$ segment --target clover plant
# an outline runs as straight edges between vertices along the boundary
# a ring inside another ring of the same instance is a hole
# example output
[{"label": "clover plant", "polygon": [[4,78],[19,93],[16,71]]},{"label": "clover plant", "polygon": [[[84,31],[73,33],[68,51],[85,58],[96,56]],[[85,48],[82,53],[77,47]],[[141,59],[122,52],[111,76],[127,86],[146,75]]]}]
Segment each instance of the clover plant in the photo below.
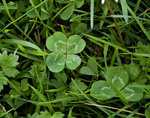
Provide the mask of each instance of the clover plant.
[{"label": "clover plant", "polygon": [[39,0],[32,0],[32,6],[29,6],[26,10],[27,15],[29,18],[33,18],[38,17],[40,16],[41,20],[46,20],[50,17],[51,13],[50,15],[51,11],[50,13],[48,8],[49,6],[48,2],[47,4],[46,2],[47,6],[47,7],[44,5],[39,5],[41,6],[35,9],[37,10],[30,10],[35,8],[34,5],[37,6],[39,4],[40,4],[41,1]]},{"label": "clover plant", "polygon": [[126,68],[128,69],[126,69],[131,80],[135,80],[139,75],[141,71],[139,65],[138,65],[133,62],[131,62],[129,67]]},{"label": "clover plant", "polygon": [[[107,69],[106,74],[106,75],[111,81],[114,86],[115,87],[120,91],[122,95],[124,95],[125,98],[129,101],[139,101],[143,96],[143,92],[140,88],[129,86],[131,85],[127,85],[129,80],[129,76],[126,70],[123,68],[122,68],[111,67]],[[109,85],[107,82],[108,81],[102,80],[98,80],[100,81],[97,81],[92,84],[92,88],[90,93],[92,97],[93,97],[99,100],[107,100],[117,96],[115,92]]]},{"label": "clover plant", "polygon": [[73,35],[71,36],[67,39],[66,35],[64,33],[60,32],[55,32],[54,34],[47,38],[46,45],[49,50],[52,51],[51,55],[48,56],[46,60],[46,63],[50,71],[55,72],[59,72],[63,70],[65,66],[65,64],[67,68],[73,70],[77,68],[80,64],[81,62],[81,58],[77,55],[76,54],[80,53],[85,47],[86,44],[84,40],[78,35]]},{"label": "clover plant", "polygon": [[[84,0],[65,0],[59,1],[61,0],[56,0],[56,2],[63,4],[64,4],[68,3],[68,7],[61,13],[61,19],[66,20],[68,20],[72,15],[74,11],[73,9],[80,8],[83,6],[84,2]],[[70,3],[71,3],[71,4],[70,5]]]},{"label": "clover plant", "polygon": [[90,75],[93,76],[91,75],[96,76],[98,72],[98,68],[96,62],[95,64],[96,60],[94,57],[92,57],[88,59],[87,65],[82,67],[80,71],[81,74],[88,75]]},{"label": "clover plant", "polygon": [[99,100],[106,100],[116,96],[115,92],[112,90],[110,86],[108,86],[107,82],[102,80],[98,81],[97,81],[92,84],[92,88],[90,93],[92,97],[93,97]]}]

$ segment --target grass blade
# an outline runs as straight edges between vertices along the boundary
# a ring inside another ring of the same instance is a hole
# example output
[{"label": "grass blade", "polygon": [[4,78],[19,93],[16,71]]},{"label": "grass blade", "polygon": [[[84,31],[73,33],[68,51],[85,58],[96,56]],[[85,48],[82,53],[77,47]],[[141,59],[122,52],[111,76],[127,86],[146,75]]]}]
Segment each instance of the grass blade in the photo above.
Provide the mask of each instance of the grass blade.
[{"label": "grass blade", "polygon": [[91,0],[90,15],[90,23],[91,29],[93,29],[94,21],[94,0]]}]

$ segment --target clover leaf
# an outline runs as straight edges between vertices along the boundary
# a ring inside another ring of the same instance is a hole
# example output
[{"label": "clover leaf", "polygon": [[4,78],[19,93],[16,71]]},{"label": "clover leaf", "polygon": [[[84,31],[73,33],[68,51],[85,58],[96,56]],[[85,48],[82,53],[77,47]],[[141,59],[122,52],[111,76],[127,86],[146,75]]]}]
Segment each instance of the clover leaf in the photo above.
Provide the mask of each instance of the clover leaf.
[{"label": "clover leaf", "polygon": [[129,78],[129,76],[127,72],[124,68],[113,67],[109,67],[106,72],[107,77],[109,78],[118,90],[120,90],[127,85]]},{"label": "clover leaf", "polygon": [[[92,88],[90,93],[92,97],[93,97],[99,100],[106,100],[110,99],[114,97],[116,97],[116,93],[115,92],[107,82],[108,81],[101,80],[100,81],[96,81],[92,84]],[[127,85],[129,77],[127,72],[124,68],[110,67],[106,70],[106,75],[111,81],[114,86],[119,90],[120,90]]]},{"label": "clover leaf", "polygon": [[115,93],[107,83],[106,81],[100,80],[101,81],[97,81],[92,84],[92,87],[90,93],[91,96],[99,100],[107,100],[111,98],[116,96],[116,94]]},{"label": "clover leaf", "polygon": [[[107,77],[111,80],[112,83],[128,101],[138,101],[142,99],[143,95],[143,91],[139,88],[133,86],[132,84],[128,85],[127,85],[129,78],[127,71],[123,68],[111,67],[107,69],[106,73]],[[92,85],[90,93],[90,95],[96,99],[101,100],[106,100],[110,99],[114,97],[117,97],[117,94],[115,92],[107,82],[108,81],[101,80],[99,81],[95,81]]]},{"label": "clover leaf", "polygon": [[127,67],[127,71],[131,80],[135,80],[139,75],[141,71],[140,72],[140,68],[139,65],[134,63],[135,62],[131,62],[129,67]]},{"label": "clover leaf", "polygon": [[81,74],[90,75],[96,76],[98,72],[97,64],[95,63],[96,61],[97,60],[93,57],[92,57],[88,59],[87,66],[83,66],[80,71]]},{"label": "clover leaf", "polygon": [[81,58],[77,55],[76,54],[80,53],[85,47],[86,44],[84,40],[78,35],[73,35],[71,36],[67,39],[66,35],[64,33],[60,32],[55,32],[52,36],[48,37],[47,42],[46,40],[46,45],[49,50],[52,51],[51,55],[48,56],[46,60],[46,63],[50,71],[54,72],[58,72],[62,71],[65,67],[66,64],[66,67],[72,70],[76,69],[80,64],[81,62]]},{"label": "clover leaf", "polygon": [[[61,14],[61,19],[66,20],[68,20],[72,15],[74,11],[73,9],[77,8],[75,7],[79,8],[83,6],[84,2],[84,0],[74,0],[74,3],[73,1],[71,5],[68,4],[71,4],[69,3],[67,4],[70,5],[64,10]],[[68,0],[64,1],[57,0],[59,1],[56,1],[60,3],[64,3],[68,2]],[[71,1],[73,0],[71,0],[69,0]]]},{"label": "clover leaf", "polygon": [[66,47],[67,42],[67,38],[65,34],[61,32],[57,32],[52,35],[53,36],[48,37],[47,42],[46,40],[46,45],[49,50],[55,52],[59,51],[66,52],[67,45]]},{"label": "clover leaf", "polygon": [[143,95],[143,93],[142,89],[134,87],[130,87],[130,85],[127,85],[121,92],[125,97],[128,101],[138,101],[142,99]]},{"label": "clover leaf", "polygon": [[[41,6],[41,7],[37,9],[38,12],[41,17],[42,20],[47,20],[50,16],[50,15],[47,9],[45,8],[43,7],[45,6]],[[35,10],[32,10],[35,8],[33,6],[29,6],[26,10],[27,16],[30,18],[35,18],[37,15]],[[38,6],[39,2],[38,4],[36,0],[34,3],[35,5],[35,2]]]}]

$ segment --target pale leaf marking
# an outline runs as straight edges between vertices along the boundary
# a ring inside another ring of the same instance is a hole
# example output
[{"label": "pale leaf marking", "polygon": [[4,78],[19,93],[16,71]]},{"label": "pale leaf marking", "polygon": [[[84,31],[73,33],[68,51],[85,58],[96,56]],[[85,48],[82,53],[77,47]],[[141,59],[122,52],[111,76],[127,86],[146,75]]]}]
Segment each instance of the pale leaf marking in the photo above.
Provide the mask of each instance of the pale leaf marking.
[{"label": "pale leaf marking", "polygon": [[60,66],[64,64],[63,62],[61,63],[57,63],[58,66]]},{"label": "pale leaf marking", "polygon": [[66,42],[59,40],[58,43],[65,44],[66,44]]},{"label": "pale leaf marking", "polygon": [[112,83],[114,83],[116,81],[117,77],[116,76],[112,79]]},{"label": "pale leaf marking", "polygon": [[136,92],[132,89],[126,88],[125,89],[133,93]]},{"label": "pale leaf marking", "polygon": [[58,52],[55,57],[53,62],[55,62],[56,61],[58,57]]},{"label": "pale leaf marking", "polygon": [[72,63],[72,61],[65,61],[68,63]]},{"label": "pale leaf marking", "polygon": [[110,98],[110,96],[102,92],[101,93],[102,95],[108,98]]},{"label": "pale leaf marking", "polygon": [[122,80],[119,76],[118,78],[123,86],[125,86],[125,84],[123,80],[123,78]]},{"label": "pale leaf marking", "polygon": [[100,90],[110,89],[110,87],[104,87]]},{"label": "pale leaf marking", "polygon": [[135,95],[136,94],[131,93],[133,94],[131,94],[125,98],[129,99]]},{"label": "pale leaf marking", "polygon": [[57,51],[58,45],[57,47],[57,42],[55,42],[54,47],[55,47],[55,51]]}]

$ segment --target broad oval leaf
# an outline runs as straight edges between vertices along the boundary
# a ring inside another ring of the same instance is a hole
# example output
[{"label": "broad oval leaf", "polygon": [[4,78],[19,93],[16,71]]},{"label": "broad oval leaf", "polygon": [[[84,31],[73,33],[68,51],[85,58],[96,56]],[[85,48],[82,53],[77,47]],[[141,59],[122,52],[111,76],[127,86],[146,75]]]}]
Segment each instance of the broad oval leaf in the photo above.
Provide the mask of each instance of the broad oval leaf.
[{"label": "broad oval leaf", "polygon": [[74,2],[73,4],[66,8],[61,14],[61,19],[66,20],[68,20],[72,14],[73,12],[73,10],[75,6]]},{"label": "broad oval leaf", "polygon": [[97,75],[98,71],[97,65],[96,62],[97,64],[95,57],[91,57],[88,59],[87,66],[82,67],[80,71],[82,74],[89,75],[93,75],[93,76]]},{"label": "broad oval leaf", "polygon": [[77,8],[79,8],[83,6],[84,2],[84,0],[76,0],[76,4]]},{"label": "broad oval leaf", "polygon": [[41,16],[42,20],[47,20],[50,16],[46,10],[42,7],[41,8]]},{"label": "broad oval leaf", "polygon": [[97,64],[96,59],[95,57],[90,57],[88,60],[87,65],[96,75],[98,72]]},{"label": "broad oval leaf", "polygon": [[[82,90],[83,91],[87,89],[88,87],[86,84],[79,79],[74,79],[74,80],[79,87],[81,91]],[[73,80],[69,85],[69,91],[74,92],[79,92],[79,91],[75,85],[74,86]]]},{"label": "broad oval leaf", "polygon": [[87,66],[85,66],[81,68],[80,73],[83,74],[88,75],[92,75],[94,76],[97,75],[93,72],[94,71]]},{"label": "broad oval leaf", "polygon": [[68,53],[72,53],[76,54],[81,52],[85,47],[86,44],[84,40],[78,35],[73,35],[69,37],[67,44],[67,51]]},{"label": "broad oval leaf", "polygon": [[99,80],[101,81],[97,81],[92,84],[92,87],[90,93],[91,96],[99,100],[107,100],[116,96],[115,92],[110,88],[112,87],[109,87],[106,81]]},{"label": "broad oval leaf", "polygon": [[26,11],[26,12],[29,12],[29,13],[27,13],[27,15],[29,18],[35,18],[37,16],[34,10],[33,10],[30,12],[29,11],[35,7],[29,6]]},{"label": "broad oval leaf", "polygon": [[107,76],[112,82],[118,90],[120,90],[124,87],[125,87],[128,82],[129,77],[127,71],[123,68],[111,67],[107,69],[106,74]]},{"label": "broad oval leaf", "polygon": [[138,101],[142,99],[143,95],[143,91],[139,88],[133,87],[129,87],[129,85],[125,87],[121,92],[125,97],[128,101]]},{"label": "broad oval leaf", "polygon": [[141,71],[140,70],[139,65],[136,65],[136,64],[132,62],[130,65],[130,67],[127,67],[127,71],[129,75],[129,77],[131,80],[135,80],[137,78]]},{"label": "broad oval leaf", "polygon": [[73,18],[69,21],[76,21],[78,22],[74,22],[70,25],[71,27],[71,32],[75,34],[77,34],[84,33],[87,29],[87,24],[83,23],[80,21],[81,19],[77,17],[78,18],[74,18],[73,20]]},{"label": "broad oval leaf", "polygon": [[80,65],[81,61],[81,58],[77,55],[75,55],[71,54],[73,55],[68,54],[67,57],[66,64],[67,68],[72,69],[70,70],[74,70]]},{"label": "broad oval leaf", "polygon": [[150,118],[150,107],[145,110],[145,114],[146,118]]},{"label": "broad oval leaf", "polygon": [[67,44],[67,38],[65,34],[61,32],[55,32],[54,34],[49,37],[48,38],[46,42],[46,45],[49,50],[54,52],[61,51],[65,53],[66,52]]},{"label": "broad oval leaf", "polygon": [[65,55],[61,52],[58,52],[54,53],[48,56],[46,60],[46,63],[50,71],[55,72],[59,72],[63,70],[65,66],[65,59],[66,59]]}]

